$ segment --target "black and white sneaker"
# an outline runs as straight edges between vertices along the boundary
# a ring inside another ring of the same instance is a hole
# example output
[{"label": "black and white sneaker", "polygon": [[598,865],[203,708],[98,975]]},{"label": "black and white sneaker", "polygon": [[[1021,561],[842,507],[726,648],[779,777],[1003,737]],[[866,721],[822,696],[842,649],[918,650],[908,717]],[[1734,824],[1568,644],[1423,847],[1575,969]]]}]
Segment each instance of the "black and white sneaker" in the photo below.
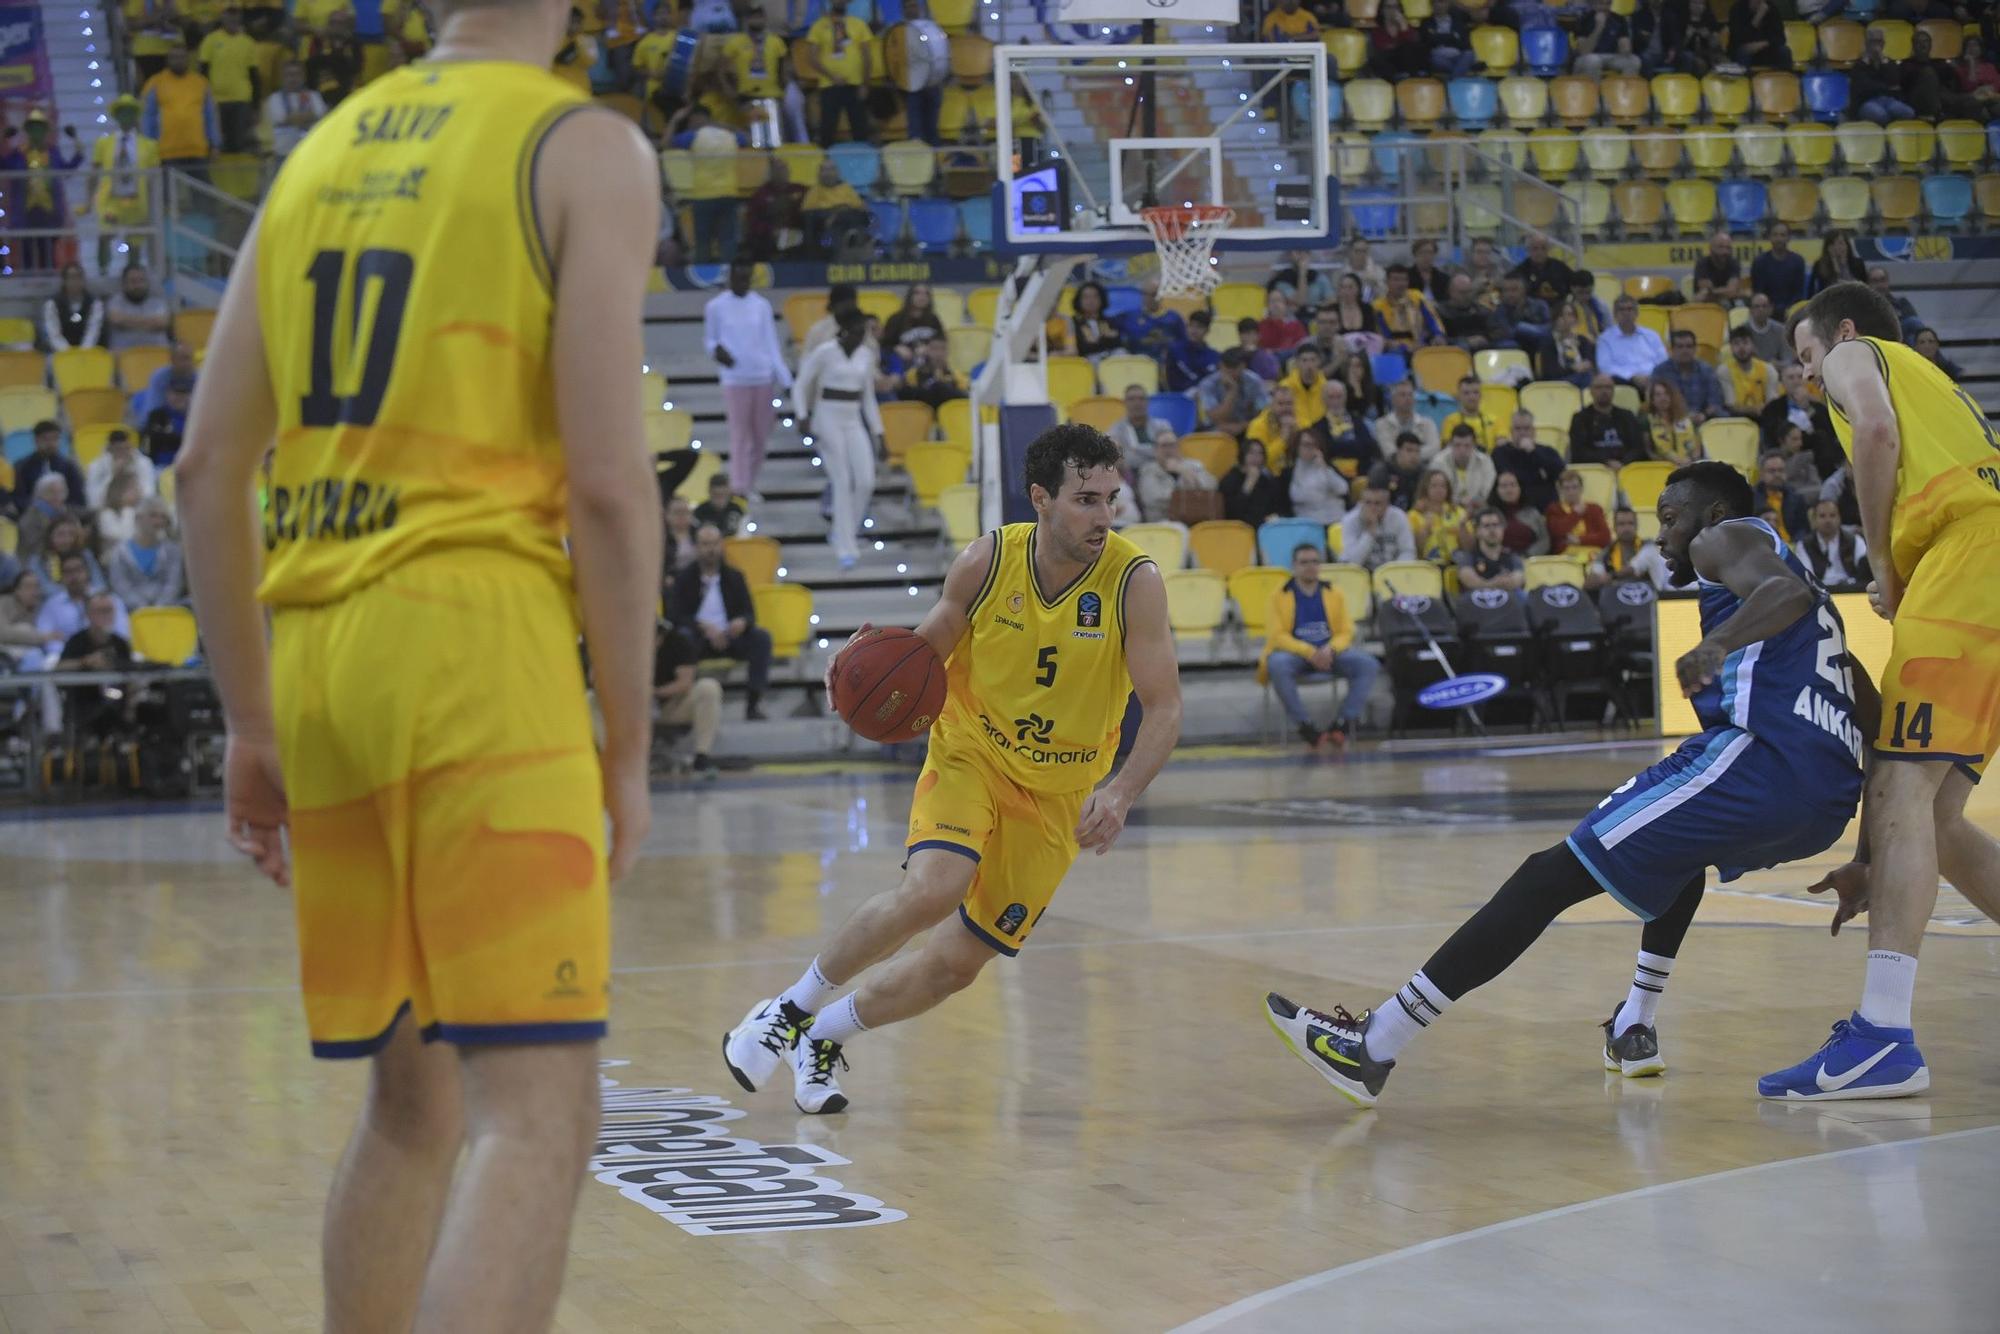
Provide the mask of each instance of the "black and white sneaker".
[{"label": "black and white sneaker", "polygon": [[1660,1050],[1657,1028],[1645,1025],[1633,1025],[1619,1035],[1612,1032],[1623,1002],[1601,1026],[1605,1035],[1603,1059],[1606,1071],[1622,1073],[1627,1079],[1663,1075],[1667,1067]]},{"label": "black and white sneaker", "polygon": [[1330,1014],[1297,1005],[1275,992],[1266,995],[1266,1019],[1291,1051],[1315,1070],[1345,1096],[1362,1107],[1373,1107],[1396,1062],[1375,1060],[1367,1055],[1364,1036],[1373,1014],[1357,1019],[1339,1006]]},{"label": "black and white sneaker", "polygon": [[753,1092],[770,1081],[782,1060],[798,1045],[801,1030],[811,1017],[793,1005],[772,998],[758,1002],[738,1025],[724,1036],[722,1046],[723,1058],[730,1072],[743,1089]]},{"label": "black and white sneaker", "polygon": [[840,1087],[834,1070],[847,1068],[841,1044],[830,1040],[814,1040],[808,1032],[793,1048],[791,1055],[795,1081],[795,1101],[800,1111],[809,1114],[831,1114],[845,1111],[849,1103]]}]

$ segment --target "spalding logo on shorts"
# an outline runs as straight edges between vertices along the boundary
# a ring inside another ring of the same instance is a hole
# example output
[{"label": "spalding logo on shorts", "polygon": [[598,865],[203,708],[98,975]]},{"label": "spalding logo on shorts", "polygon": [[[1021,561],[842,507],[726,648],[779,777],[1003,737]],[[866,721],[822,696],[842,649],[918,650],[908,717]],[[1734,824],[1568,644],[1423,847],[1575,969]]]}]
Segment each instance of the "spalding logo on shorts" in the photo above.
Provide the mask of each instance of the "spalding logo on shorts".
[{"label": "spalding logo on shorts", "polygon": [[1578,589],[1568,584],[1555,584],[1543,587],[1539,592],[1546,605],[1556,608],[1567,608],[1577,605],[1581,596]]},{"label": "spalding logo on shorts", "polygon": [[903,705],[907,697],[904,691],[898,690],[892,690],[886,701],[875,711],[874,717],[876,722],[884,722]]},{"label": "spalding logo on shorts", "polygon": [[1507,591],[1499,589],[1477,589],[1470,594],[1470,599],[1474,606],[1486,610],[1494,610],[1504,607],[1510,599],[1510,595]]}]

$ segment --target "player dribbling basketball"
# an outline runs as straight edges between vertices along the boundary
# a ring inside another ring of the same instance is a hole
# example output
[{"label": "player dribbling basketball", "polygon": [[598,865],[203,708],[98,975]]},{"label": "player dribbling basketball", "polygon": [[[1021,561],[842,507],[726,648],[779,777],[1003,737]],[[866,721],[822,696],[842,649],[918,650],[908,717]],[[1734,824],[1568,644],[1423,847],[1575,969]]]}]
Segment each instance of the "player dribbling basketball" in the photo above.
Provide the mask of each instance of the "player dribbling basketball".
[{"label": "player dribbling basketball", "polygon": [[[948,690],[914,794],[904,880],[858,907],[792,988],[759,1002],[723,1040],[724,1059],[737,1082],[754,1092],[790,1059],[798,1108],[809,1113],[837,1113],[848,1106],[835,1075],[854,1036],[922,1013],[972,983],[994,954],[1017,955],[1080,850],[1108,851],[1121,832],[1131,805],[1162,769],[1178,737],[1182,708],[1163,576],[1140,548],[1110,530],[1112,507],[1122,483],[1118,447],[1091,427],[1070,423],[1047,431],[1028,448],[1025,471],[1036,522],[1007,525],[974,541],[952,564],[941,597],[916,631],[947,661]],[[1099,789],[1114,760],[1128,696],[1135,691],[1145,714],[1132,750],[1118,777]],[[917,933],[936,927],[920,948],[873,971],[860,988],[836,1000],[864,971],[896,954]]]}]

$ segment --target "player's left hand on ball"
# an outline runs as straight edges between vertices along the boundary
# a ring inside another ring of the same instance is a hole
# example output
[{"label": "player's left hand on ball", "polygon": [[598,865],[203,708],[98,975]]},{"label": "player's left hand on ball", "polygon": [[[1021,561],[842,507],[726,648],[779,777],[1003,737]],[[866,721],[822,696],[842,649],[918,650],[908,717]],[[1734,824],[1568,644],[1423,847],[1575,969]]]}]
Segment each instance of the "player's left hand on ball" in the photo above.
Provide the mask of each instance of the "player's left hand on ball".
[{"label": "player's left hand on ball", "polygon": [[872,622],[864,622],[843,645],[840,651],[836,651],[828,660],[823,676],[826,704],[829,712],[837,712],[833,692],[835,669],[841,652],[861,638],[871,632],[873,628]]},{"label": "player's left hand on ball", "polygon": [[1866,863],[1850,862],[1839,867],[1808,887],[1808,892],[1817,894],[1833,888],[1838,897],[1835,915],[1831,923],[1830,934],[1837,936],[1843,924],[1868,910],[1868,867]]},{"label": "player's left hand on ball", "polygon": [[1081,849],[1092,850],[1100,856],[1109,851],[1122,831],[1129,808],[1129,799],[1108,789],[1100,789],[1089,796],[1081,810],[1076,836]]},{"label": "player's left hand on ball", "polygon": [[1720,648],[1703,641],[1676,661],[1677,679],[1685,695],[1692,696],[1719,676],[1727,655]]},{"label": "player's left hand on ball", "polygon": [[260,871],[281,887],[289,887],[289,864],[284,832],[288,823],[288,805],[276,742],[230,735],[226,746],[224,780],[227,835],[230,845],[251,859]]}]

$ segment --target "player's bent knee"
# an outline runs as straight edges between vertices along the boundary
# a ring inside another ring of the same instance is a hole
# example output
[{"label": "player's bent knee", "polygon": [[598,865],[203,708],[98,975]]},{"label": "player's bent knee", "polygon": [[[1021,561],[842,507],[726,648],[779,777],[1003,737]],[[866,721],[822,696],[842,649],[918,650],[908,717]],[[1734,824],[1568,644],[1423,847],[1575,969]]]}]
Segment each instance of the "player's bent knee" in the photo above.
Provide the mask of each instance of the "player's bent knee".
[{"label": "player's bent knee", "polygon": [[420,1046],[413,1028],[408,1035],[409,1051],[399,1042],[386,1049],[374,1062],[364,1112],[369,1130],[407,1149],[421,1152],[454,1150],[464,1135],[464,1122],[458,1074],[449,1050],[437,1044]]},{"label": "player's bent knee", "polygon": [[947,923],[936,932],[923,951],[922,962],[934,989],[942,993],[956,993],[972,985],[986,965],[996,957],[995,949],[966,929],[955,929],[955,924]]}]

